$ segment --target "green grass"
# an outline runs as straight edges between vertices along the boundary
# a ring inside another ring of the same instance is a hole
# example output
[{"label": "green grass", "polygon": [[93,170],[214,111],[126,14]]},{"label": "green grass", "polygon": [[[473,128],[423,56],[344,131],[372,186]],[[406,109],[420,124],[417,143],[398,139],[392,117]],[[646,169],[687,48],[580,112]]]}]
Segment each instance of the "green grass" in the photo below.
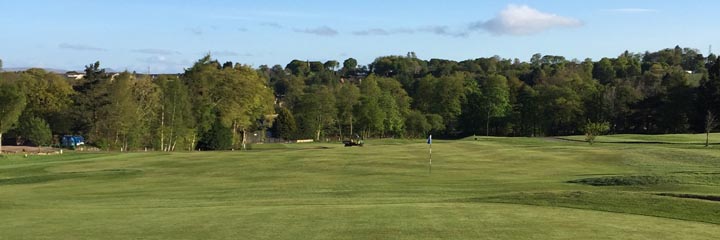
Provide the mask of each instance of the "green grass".
[{"label": "green grass", "polygon": [[[428,145],[422,140],[377,140],[367,142],[365,147],[344,147],[340,144],[274,144],[256,145],[248,152],[144,153],[74,153],[52,156],[0,156],[0,239],[717,239],[720,235],[720,202],[714,200],[720,196],[720,151],[697,144],[596,144],[540,138],[480,138],[454,141],[434,140],[432,175],[428,171]],[[624,139],[654,139],[682,143],[694,143],[693,137],[673,135],[651,136],[631,135]]]}]

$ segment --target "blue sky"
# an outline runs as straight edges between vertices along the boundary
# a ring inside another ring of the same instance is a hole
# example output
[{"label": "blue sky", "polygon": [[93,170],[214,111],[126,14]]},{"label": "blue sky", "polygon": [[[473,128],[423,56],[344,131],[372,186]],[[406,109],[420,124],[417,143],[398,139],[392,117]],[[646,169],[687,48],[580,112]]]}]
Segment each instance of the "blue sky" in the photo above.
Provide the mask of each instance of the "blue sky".
[{"label": "blue sky", "polygon": [[379,0],[347,1],[242,1],[217,0],[201,1],[166,0],[146,1],[136,0],[110,1],[68,0],[63,1],[3,0],[0,4],[0,56],[5,68],[22,67],[39,67],[82,70],[83,66],[98,60],[103,67],[142,72],[180,72],[209,51],[219,60],[244,63],[252,66],[286,64],[293,59],[326,61],[356,58],[360,64],[369,64],[375,57],[387,55],[403,55],[412,50],[421,59],[439,58],[461,60],[498,55],[504,58],[518,58],[526,62],[533,53],[562,55],[572,59],[615,57],[625,50],[633,52],[653,51],[677,45],[699,49],[706,55],[710,44],[720,46],[720,33],[714,25],[720,1],[652,1],[646,0],[624,1],[441,1]]}]

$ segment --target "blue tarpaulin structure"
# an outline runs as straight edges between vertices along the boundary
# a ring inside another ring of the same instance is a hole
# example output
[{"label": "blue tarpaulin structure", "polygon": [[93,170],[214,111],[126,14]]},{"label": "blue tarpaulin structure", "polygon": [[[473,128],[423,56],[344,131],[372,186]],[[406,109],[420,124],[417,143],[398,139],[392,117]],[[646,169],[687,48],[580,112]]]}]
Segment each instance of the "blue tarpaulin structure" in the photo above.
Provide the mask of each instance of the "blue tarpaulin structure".
[{"label": "blue tarpaulin structure", "polygon": [[84,145],[84,139],[82,136],[64,135],[61,140],[61,147],[75,149],[77,146]]}]

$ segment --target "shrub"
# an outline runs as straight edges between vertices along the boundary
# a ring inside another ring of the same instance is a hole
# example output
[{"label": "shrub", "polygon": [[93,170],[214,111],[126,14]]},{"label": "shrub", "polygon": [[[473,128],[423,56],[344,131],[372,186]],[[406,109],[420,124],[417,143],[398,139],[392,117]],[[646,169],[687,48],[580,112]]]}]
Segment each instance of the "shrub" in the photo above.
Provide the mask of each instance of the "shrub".
[{"label": "shrub", "polygon": [[20,135],[23,136],[33,144],[37,146],[46,146],[52,144],[52,133],[50,128],[47,122],[41,118],[35,117],[31,117],[22,122],[21,120],[19,131]]},{"label": "shrub", "polygon": [[583,132],[585,133],[585,140],[592,145],[595,141],[596,137],[605,133],[609,130],[609,123],[607,122],[587,122],[583,128]]}]

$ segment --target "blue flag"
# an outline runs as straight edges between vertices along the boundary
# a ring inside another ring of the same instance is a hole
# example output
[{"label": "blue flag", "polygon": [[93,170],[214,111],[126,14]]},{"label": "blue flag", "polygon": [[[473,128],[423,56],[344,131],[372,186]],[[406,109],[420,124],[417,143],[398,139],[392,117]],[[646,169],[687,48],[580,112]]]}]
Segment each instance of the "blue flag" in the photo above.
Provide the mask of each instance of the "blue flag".
[{"label": "blue flag", "polygon": [[427,140],[427,144],[432,144],[432,135],[429,135],[428,139]]}]

